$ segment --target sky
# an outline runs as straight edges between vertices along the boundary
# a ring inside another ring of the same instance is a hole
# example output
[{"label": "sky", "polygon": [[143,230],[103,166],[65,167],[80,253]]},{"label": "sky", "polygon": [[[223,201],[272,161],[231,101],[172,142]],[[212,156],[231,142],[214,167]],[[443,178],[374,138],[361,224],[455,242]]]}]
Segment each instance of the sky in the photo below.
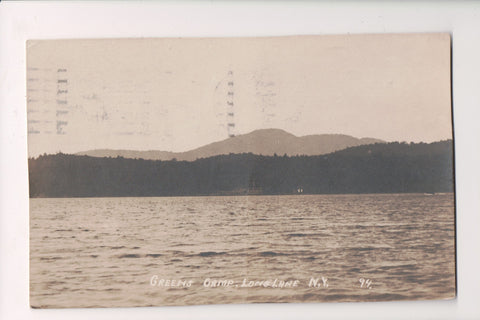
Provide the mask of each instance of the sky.
[{"label": "sky", "polygon": [[369,137],[392,141],[432,142],[451,138],[450,53],[450,38],[448,34],[391,34],[387,35],[355,35],[299,36],[260,38],[188,38],[69,40],[28,40],[27,45],[27,111],[29,156],[58,152],[71,153],[95,149],[111,149],[185,151],[228,138],[229,134],[242,134],[265,128],[279,128],[298,136],[334,133],[351,135],[358,138]]}]

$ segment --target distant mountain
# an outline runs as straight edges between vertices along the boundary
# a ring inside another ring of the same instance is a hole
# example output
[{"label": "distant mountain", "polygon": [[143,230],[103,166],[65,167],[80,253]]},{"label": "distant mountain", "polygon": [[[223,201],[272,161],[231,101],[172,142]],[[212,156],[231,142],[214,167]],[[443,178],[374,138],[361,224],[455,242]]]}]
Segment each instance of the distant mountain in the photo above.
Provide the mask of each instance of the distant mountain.
[{"label": "distant mountain", "polygon": [[260,129],[247,134],[237,136],[221,141],[212,143],[190,151],[177,153],[164,151],[141,151],[100,149],[87,151],[76,153],[76,155],[86,155],[94,157],[115,157],[120,156],[126,158],[136,158],[148,160],[169,160],[176,159],[180,161],[193,161],[197,159],[210,157],[225,154],[233,154],[252,153],[258,155],[272,156],[273,154],[293,156],[298,155],[305,155],[309,156],[326,154],[350,147],[378,143],[383,143],[386,141],[370,138],[363,138],[359,139],[351,136],[338,134],[333,134],[311,135],[299,137],[279,129]]}]

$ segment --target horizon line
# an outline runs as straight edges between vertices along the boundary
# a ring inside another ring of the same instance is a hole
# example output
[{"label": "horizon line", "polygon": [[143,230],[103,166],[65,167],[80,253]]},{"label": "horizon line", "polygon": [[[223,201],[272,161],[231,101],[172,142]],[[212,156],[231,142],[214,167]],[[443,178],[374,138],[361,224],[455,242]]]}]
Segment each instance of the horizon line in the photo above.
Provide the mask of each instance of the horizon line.
[{"label": "horizon line", "polygon": [[[227,137],[223,139],[210,142],[201,145],[184,151],[176,151],[157,149],[147,149],[109,148],[95,148],[83,149],[73,152],[65,152],[61,150],[56,150],[55,153],[47,153],[48,154],[64,153],[65,154],[75,154],[84,152],[99,151],[119,151],[142,152],[160,152],[180,154],[190,152],[209,145],[212,144],[229,140],[237,137],[251,134],[255,132],[272,130],[273,131],[280,131],[298,138],[317,136],[343,136],[350,137],[361,140],[364,139],[372,139],[379,140],[383,143],[399,142],[400,143],[430,143],[444,141],[453,140],[453,137],[445,138],[440,138],[436,140],[429,141],[419,140],[421,141],[393,140],[387,140],[375,137],[359,137],[342,133],[321,133],[302,135],[296,135],[284,129],[278,128],[259,128],[245,133],[237,134],[232,137]],[[28,158],[35,157],[45,154],[46,152],[41,152],[35,155],[28,154]],[[28,139],[27,141],[27,148],[28,146]]]}]

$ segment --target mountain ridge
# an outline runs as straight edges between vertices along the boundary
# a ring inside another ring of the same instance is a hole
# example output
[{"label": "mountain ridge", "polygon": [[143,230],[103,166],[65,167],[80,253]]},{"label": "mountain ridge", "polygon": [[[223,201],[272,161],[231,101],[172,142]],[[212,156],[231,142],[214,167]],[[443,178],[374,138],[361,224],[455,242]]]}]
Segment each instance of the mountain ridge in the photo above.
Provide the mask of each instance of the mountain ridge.
[{"label": "mountain ridge", "polygon": [[175,152],[155,150],[141,151],[118,149],[96,149],[74,153],[77,155],[85,155],[95,157],[115,157],[120,156],[126,158],[152,160],[166,160],[193,161],[197,159],[226,154],[232,154],[251,153],[259,155],[271,156],[275,154],[292,156],[299,155],[306,155],[308,156],[325,154],[345,149],[345,148],[368,144],[385,143],[383,140],[372,138],[356,138],[352,136],[341,134],[317,134],[298,137],[281,129],[259,129],[246,134],[240,135],[215,142],[184,152]]}]

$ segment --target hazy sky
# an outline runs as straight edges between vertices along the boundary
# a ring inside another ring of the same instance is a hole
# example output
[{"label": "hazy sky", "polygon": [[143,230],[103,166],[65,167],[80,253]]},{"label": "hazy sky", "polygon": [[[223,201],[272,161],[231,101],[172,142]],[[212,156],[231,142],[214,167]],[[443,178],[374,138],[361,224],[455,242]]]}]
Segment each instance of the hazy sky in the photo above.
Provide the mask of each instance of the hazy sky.
[{"label": "hazy sky", "polygon": [[450,39],[448,34],[404,34],[400,35],[358,35],[255,38],[70,40],[28,41],[27,46],[27,103],[30,156],[61,151],[67,153],[99,148],[145,150],[186,151],[228,137],[228,123],[235,123],[234,134],[241,134],[264,128],[280,128],[299,136],[312,134],[339,133],[360,137],[371,137],[392,141],[433,141],[451,138],[450,75]]}]

